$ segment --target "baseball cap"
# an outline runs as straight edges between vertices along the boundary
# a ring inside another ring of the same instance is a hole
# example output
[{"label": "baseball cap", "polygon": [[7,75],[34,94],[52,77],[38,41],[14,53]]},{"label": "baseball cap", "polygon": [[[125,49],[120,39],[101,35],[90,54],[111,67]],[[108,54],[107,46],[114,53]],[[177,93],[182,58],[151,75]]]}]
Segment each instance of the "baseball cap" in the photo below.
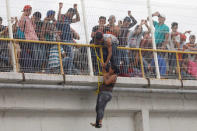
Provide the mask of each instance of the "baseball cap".
[{"label": "baseball cap", "polygon": [[32,9],[33,8],[29,5],[25,5],[22,12],[24,12],[24,11]]},{"label": "baseball cap", "polygon": [[166,16],[165,15],[161,13],[159,16],[160,17],[166,18]]},{"label": "baseball cap", "polygon": [[51,10],[47,11],[47,17],[52,16],[50,15],[55,15],[55,11],[54,10]]}]

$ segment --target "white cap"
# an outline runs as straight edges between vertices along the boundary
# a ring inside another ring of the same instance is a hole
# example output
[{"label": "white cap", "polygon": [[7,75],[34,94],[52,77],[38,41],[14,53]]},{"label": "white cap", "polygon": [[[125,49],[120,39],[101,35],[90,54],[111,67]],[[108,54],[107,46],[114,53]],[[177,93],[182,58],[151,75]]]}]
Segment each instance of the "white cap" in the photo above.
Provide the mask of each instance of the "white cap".
[{"label": "white cap", "polygon": [[167,17],[163,14],[160,14],[159,17],[161,17],[165,18]]}]

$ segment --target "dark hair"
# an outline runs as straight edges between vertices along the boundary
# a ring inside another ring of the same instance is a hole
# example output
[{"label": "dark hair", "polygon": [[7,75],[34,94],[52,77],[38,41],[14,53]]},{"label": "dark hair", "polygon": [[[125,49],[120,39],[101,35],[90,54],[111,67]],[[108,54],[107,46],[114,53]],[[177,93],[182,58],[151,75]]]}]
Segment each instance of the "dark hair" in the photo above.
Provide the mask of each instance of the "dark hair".
[{"label": "dark hair", "polygon": [[3,20],[1,16],[0,19],[1,22]]},{"label": "dark hair", "polygon": [[130,17],[125,17],[124,20],[124,22],[131,22],[131,21]]},{"label": "dark hair", "polygon": [[69,8],[67,12],[74,13],[75,15],[76,11],[74,8],[73,8]]},{"label": "dark hair", "polygon": [[100,15],[99,20],[103,19],[106,20],[106,17],[102,16],[101,17]]},{"label": "dark hair", "polygon": [[190,35],[189,39],[190,38],[196,38],[196,36],[194,35]]},{"label": "dark hair", "polygon": [[101,40],[103,37],[103,33],[101,32],[96,32],[95,37],[96,40]]},{"label": "dark hair", "polygon": [[41,13],[37,11],[38,12],[36,12],[32,15],[35,16],[37,18],[41,18],[42,17]]},{"label": "dark hair", "polygon": [[114,72],[115,74],[119,74],[119,70],[116,65],[111,65],[111,69],[115,71]]},{"label": "dark hair", "polygon": [[171,27],[178,26],[178,23],[177,22],[173,22],[171,25]]}]

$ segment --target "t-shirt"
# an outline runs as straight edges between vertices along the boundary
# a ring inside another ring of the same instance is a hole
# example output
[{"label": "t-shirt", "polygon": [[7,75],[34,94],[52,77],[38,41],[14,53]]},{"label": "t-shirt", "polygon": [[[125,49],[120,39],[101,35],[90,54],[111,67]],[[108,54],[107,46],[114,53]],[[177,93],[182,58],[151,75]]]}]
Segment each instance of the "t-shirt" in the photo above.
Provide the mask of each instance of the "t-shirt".
[{"label": "t-shirt", "polygon": [[112,42],[112,44],[117,44],[118,46],[119,42],[117,38],[118,37],[113,36],[115,35],[109,34],[105,34],[103,35],[104,39],[104,46],[107,46],[107,39],[110,38],[111,38]]},{"label": "t-shirt", "polygon": [[127,42],[128,38],[127,38],[129,31],[129,27],[121,27],[120,29],[120,33],[118,37],[120,44],[120,46],[127,46]]},{"label": "t-shirt", "polygon": [[36,35],[35,29],[35,25],[33,25],[31,20],[28,16],[24,16],[26,17],[23,17],[20,19],[18,24],[21,29],[24,30],[25,38],[28,40],[38,40],[37,33]]},{"label": "t-shirt", "polygon": [[[48,64],[50,68],[53,68],[60,67],[60,63],[59,56],[58,46],[56,45],[54,45],[54,46],[50,48],[49,55],[49,59]],[[63,48],[60,46],[61,54],[65,53],[64,52]]]},{"label": "t-shirt", "polygon": [[128,40],[128,46],[131,48],[139,48],[140,47],[140,43],[142,39],[143,34],[144,36],[144,31],[142,31],[139,35],[135,35],[134,37],[133,33],[134,35],[134,31],[132,31],[129,33]]},{"label": "t-shirt", "polygon": [[165,36],[168,32],[169,34],[169,27],[168,26],[164,24],[160,25],[159,24],[159,23],[155,21],[153,22],[155,29],[155,40],[156,44],[159,44],[165,41]]},{"label": "t-shirt", "polygon": [[42,36],[40,36],[42,32],[40,31],[42,31],[43,21],[39,21],[35,22],[36,26],[35,31],[38,37],[40,38]]},{"label": "t-shirt", "polygon": [[6,27],[7,26],[0,25],[0,32],[3,31]]},{"label": "t-shirt", "polygon": [[[177,48],[176,46],[172,39],[172,35],[170,32],[169,37],[169,43],[167,45],[168,50],[177,50],[178,46]],[[180,34],[177,34],[175,37],[175,41],[179,43],[181,42],[181,39]]]},{"label": "t-shirt", "polygon": [[72,22],[72,19],[64,15],[61,15],[61,19],[62,19],[64,23],[69,24],[73,23]]},{"label": "t-shirt", "polygon": [[61,36],[60,37],[63,42],[71,42],[73,39],[71,29],[69,22],[57,22],[56,26],[59,31],[61,31]]}]

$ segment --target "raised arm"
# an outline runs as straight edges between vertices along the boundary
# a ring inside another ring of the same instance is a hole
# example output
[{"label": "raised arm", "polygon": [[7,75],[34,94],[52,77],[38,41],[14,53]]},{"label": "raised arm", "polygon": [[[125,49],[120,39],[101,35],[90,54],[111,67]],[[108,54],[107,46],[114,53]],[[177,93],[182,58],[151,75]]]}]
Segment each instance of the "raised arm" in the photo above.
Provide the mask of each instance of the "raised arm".
[{"label": "raised arm", "polygon": [[61,10],[63,6],[63,3],[60,2],[59,5],[58,17],[57,20],[60,21],[61,21]]},{"label": "raised arm", "polygon": [[128,11],[128,16],[131,18],[132,22],[129,26],[129,29],[136,25],[137,24],[137,20],[131,15],[131,11]]},{"label": "raised arm", "polygon": [[106,62],[104,63],[104,67],[106,67],[106,66],[109,62],[112,56],[112,42],[111,38],[108,38],[107,41],[108,54]]},{"label": "raised arm", "polygon": [[74,4],[75,14],[76,12],[76,18],[74,19],[72,19],[72,23],[75,23],[80,21],[80,16],[77,8],[77,4]]}]

